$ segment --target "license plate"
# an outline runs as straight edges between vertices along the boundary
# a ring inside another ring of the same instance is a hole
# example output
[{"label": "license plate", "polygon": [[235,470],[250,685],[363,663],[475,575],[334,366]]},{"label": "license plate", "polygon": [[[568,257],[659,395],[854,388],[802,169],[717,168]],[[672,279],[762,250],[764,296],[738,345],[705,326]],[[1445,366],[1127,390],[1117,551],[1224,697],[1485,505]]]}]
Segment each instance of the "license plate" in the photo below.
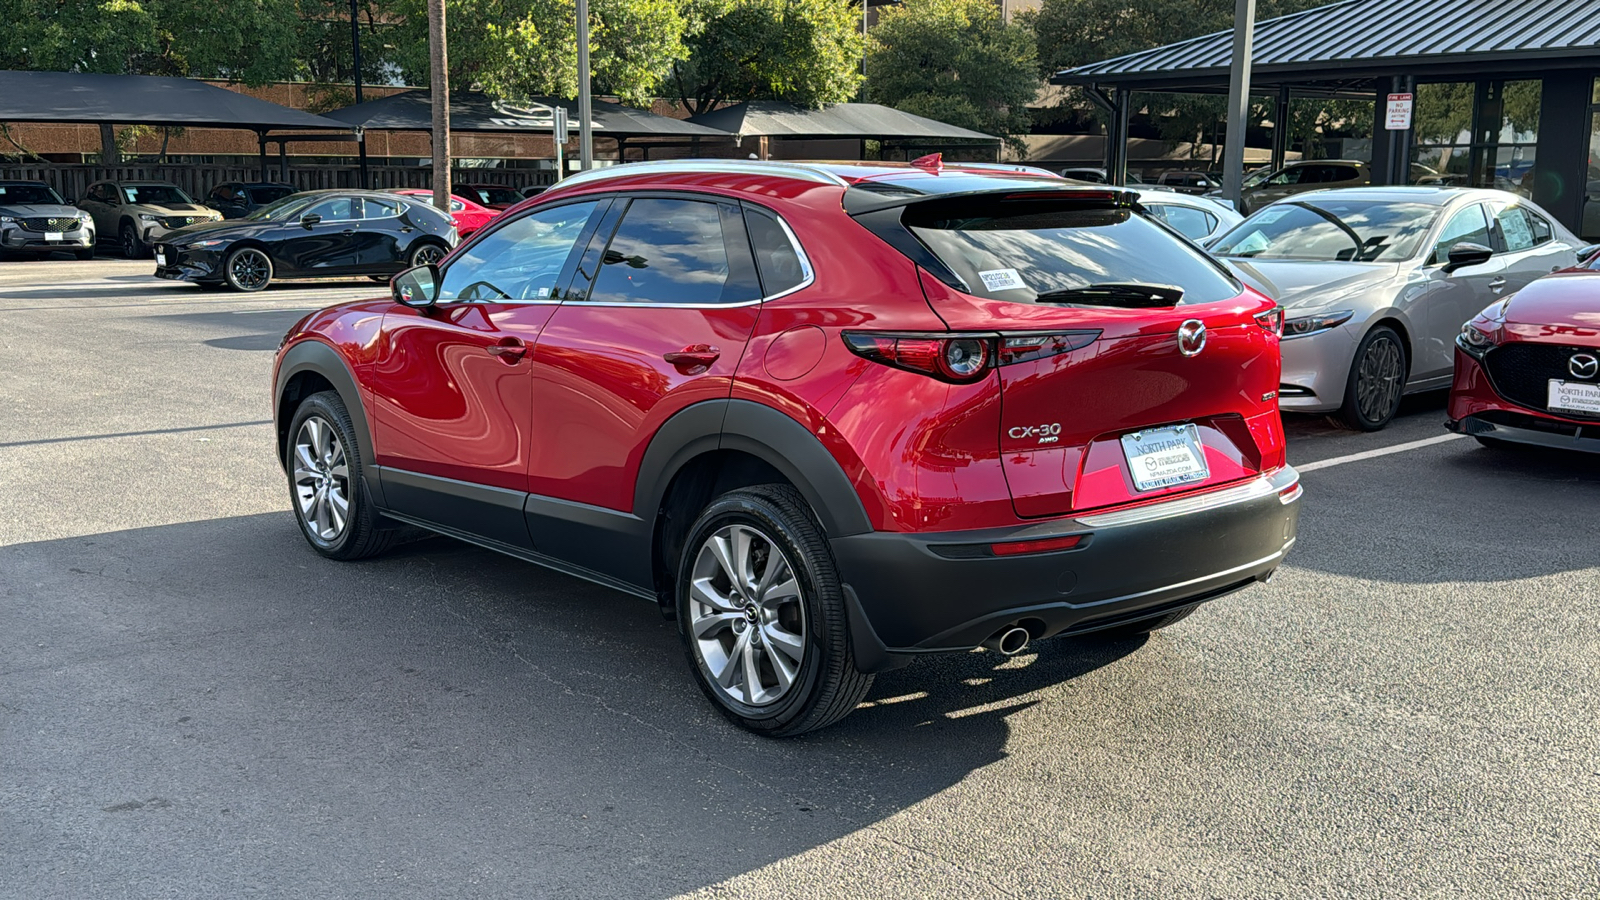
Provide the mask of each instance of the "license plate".
[{"label": "license plate", "polygon": [[57,242],[63,240],[64,232],[44,232],[44,238],[46,242]]},{"label": "license plate", "polygon": [[1560,410],[1593,414],[1600,414],[1600,384],[1550,379],[1548,383],[1548,392],[1547,407],[1552,410]]},{"label": "license plate", "polygon": [[163,266],[167,265],[165,252],[160,251],[156,251],[154,258],[158,265]]},{"label": "license plate", "polygon": [[1149,429],[1122,436],[1121,443],[1136,489],[1146,491],[1203,481],[1210,475],[1196,425],[1186,424]]}]

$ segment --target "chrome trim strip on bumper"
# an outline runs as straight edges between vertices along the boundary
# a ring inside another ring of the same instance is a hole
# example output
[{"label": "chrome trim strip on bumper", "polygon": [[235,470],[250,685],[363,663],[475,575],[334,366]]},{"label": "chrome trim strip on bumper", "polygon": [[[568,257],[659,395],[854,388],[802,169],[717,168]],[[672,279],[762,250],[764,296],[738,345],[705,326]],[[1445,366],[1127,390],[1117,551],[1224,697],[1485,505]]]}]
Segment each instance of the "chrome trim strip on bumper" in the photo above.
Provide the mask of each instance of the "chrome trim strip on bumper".
[{"label": "chrome trim strip on bumper", "polygon": [[[1292,467],[1286,465],[1270,474],[1260,476],[1245,484],[1197,496],[1187,496],[1130,509],[1100,514],[1076,517],[1076,522],[1087,528],[1105,528],[1131,525],[1200,512],[1252,501],[1278,494],[1285,505],[1298,499],[1301,493],[1298,474]],[[1290,487],[1295,489],[1288,495],[1281,494]]]}]

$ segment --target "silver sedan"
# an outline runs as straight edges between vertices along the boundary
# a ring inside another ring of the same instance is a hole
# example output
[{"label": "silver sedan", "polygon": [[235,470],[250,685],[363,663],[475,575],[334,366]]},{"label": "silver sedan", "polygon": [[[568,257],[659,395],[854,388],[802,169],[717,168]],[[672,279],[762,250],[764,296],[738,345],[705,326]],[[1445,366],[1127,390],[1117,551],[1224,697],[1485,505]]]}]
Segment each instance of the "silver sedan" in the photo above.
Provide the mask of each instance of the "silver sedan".
[{"label": "silver sedan", "polygon": [[1513,193],[1495,190],[1436,187],[1372,187],[1308,192],[1261,209],[1211,244],[1211,251],[1235,269],[1248,283],[1280,302],[1285,311],[1279,408],[1292,411],[1336,413],[1349,427],[1369,431],[1381,428],[1394,416],[1403,394],[1449,386],[1455,338],[1466,320],[1540,276],[1575,263],[1580,240],[1539,207]]}]

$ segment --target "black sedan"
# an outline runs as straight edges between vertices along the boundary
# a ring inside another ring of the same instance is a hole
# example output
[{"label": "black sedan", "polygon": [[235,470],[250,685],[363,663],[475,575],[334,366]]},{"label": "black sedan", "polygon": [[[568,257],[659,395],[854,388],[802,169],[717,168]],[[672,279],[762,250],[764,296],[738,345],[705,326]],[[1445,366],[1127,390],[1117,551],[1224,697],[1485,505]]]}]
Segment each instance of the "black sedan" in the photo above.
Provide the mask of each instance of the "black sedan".
[{"label": "black sedan", "polygon": [[263,290],[274,279],[355,276],[386,278],[408,267],[438,262],[458,240],[450,216],[412,198],[371,191],[315,191],[291,195],[236,220],[193,225],[168,233],[155,248],[158,277],[249,291]]}]

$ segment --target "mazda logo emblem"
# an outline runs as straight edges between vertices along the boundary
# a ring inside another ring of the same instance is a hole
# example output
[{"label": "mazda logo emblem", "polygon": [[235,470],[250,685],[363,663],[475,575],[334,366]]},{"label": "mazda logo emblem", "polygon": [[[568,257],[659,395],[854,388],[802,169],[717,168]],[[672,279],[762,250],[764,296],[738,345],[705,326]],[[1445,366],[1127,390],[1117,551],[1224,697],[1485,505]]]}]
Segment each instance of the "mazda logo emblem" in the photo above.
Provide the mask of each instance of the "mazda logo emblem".
[{"label": "mazda logo emblem", "polygon": [[1568,364],[1569,371],[1575,377],[1581,379],[1593,379],[1600,373],[1600,357],[1587,353],[1578,353],[1570,357]]},{"label": "mazda logo emblem", "polygon": [[1204,323],[1198,320],[1187,320],[1178,329],[1177,342],[1180,354],[1186,357],[1192,357],[1197,355],[1204,349],[1206,341],[1206,331]]}]

